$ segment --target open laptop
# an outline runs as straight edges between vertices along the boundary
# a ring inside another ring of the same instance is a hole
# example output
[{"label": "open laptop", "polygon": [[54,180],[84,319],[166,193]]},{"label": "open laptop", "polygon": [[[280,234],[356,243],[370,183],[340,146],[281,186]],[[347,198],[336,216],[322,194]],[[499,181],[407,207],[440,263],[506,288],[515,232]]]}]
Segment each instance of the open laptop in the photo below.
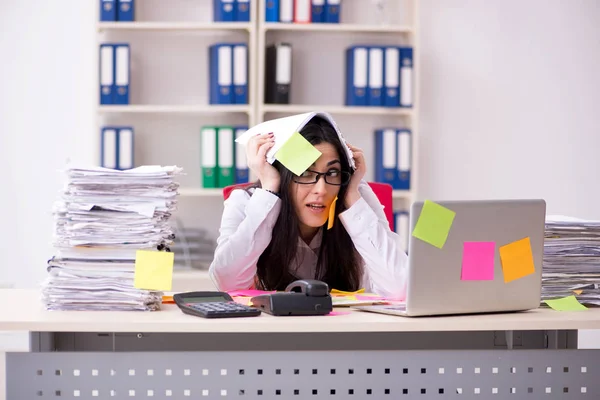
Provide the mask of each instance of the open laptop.
[{"label": "open laptop", "polygon": [[[413,231],[425,202],[413,202],[410,212],[407,290],[406,303],[398,305],[377,305],[352,307],[365,311],[406,316],[419,316],[519,311],[539,307],[541,296],[541,279],[545,224],[546,204],[544,200],[474,200],[470,201],[441,201],[436,203],[456,213],[445,243],[441,249],[413,236]],[[461,280],[464,242],[494,242],[494,253],[493,280]],[[498,248],[524,238],[529,238],[534,265],[534,272],[506,284]]]}]

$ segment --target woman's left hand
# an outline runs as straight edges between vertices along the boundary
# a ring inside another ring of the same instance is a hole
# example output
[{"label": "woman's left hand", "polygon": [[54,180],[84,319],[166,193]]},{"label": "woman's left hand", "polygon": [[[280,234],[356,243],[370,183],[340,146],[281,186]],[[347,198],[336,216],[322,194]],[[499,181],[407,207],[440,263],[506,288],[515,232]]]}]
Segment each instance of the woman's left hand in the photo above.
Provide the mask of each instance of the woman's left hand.
[{"label": "woman's left hand", "polygon": [[348,146],[352,152],[355,163],[356,168],[354,172],[348,185],[346,197],[346,205],[348,209],[352,205],[361,197],[358,190],[360,182],[364,177],[366,173],[366,164],[364,156],[362,149],[353,146],[348,143]]}]

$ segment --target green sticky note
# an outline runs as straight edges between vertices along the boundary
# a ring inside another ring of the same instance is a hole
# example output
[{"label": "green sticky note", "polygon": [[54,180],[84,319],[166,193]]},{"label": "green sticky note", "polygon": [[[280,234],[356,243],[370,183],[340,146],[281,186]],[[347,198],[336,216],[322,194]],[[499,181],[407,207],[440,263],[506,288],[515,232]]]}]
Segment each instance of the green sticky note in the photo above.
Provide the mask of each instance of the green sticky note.
[{"label": "green sticky note", "polygon": [[321,152],[319,151],[302,136],[298,132],[294,132],[280,149],[275,153],[275,158],[283,164],[288,169],[298,176],[305,172],[320,156]]},{"label": "green sticky note", "polygon": [[575,296],[571,295],[563,298],[548,300],[543,300],[547,305],[553,309],[559,311],[576,311],[587,310],[587,307],[583,305],[577,300]]},{"label": "green sticky note", "polygon": [[455,216],[455,212],[429,200],[425,200],[424,204],[415,227],[412,233],[413,236],[441,249],[445,244]]}]

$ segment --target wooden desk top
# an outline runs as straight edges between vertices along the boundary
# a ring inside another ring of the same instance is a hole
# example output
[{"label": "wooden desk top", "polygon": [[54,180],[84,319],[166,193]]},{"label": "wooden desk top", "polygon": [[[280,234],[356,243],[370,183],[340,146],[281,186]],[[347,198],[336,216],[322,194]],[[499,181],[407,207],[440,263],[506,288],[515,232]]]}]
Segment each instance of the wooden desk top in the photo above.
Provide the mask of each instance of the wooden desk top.
[{"label": "wooden desk top", "polygon": [[269,332],[273,333],[286,332],[349,332],[482,331],[509,330],[559,330],[600,329],[600,308],[576,312],[559,312],[548,309],[538,309],[524,312],[493,314],[410,318],[355,311],[345,308],[334,308],[337,315],[298,317],[274,317],[263,313],[260,317],[213,319],[206,319],[183,314],[176,305],[166,304],[161,311],[151,312],[49,311],[44,310],[39,290],[19,289],[0,289],[0,331],[63,332],[193,332],[200,333]]}]

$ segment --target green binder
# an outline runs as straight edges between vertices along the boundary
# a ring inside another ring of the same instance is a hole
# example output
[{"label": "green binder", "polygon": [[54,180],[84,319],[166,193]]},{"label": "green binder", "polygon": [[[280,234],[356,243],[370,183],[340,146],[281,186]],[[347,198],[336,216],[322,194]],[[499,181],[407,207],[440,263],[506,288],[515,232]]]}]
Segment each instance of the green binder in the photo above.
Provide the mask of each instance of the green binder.
[{"label": "green binder", "polygon": [[217,158],[218,172],[218,186],[222,188],[231,185],[235,183],[234,145],[234,128],[230,126],[220,126],[218,129],[218,154]]},{"label": "green binder", "polygon": [[218,187],[218,152],[217,127],[203,127],[201,130],[201,154],[202,186],[205,188],[214,188]]}]

